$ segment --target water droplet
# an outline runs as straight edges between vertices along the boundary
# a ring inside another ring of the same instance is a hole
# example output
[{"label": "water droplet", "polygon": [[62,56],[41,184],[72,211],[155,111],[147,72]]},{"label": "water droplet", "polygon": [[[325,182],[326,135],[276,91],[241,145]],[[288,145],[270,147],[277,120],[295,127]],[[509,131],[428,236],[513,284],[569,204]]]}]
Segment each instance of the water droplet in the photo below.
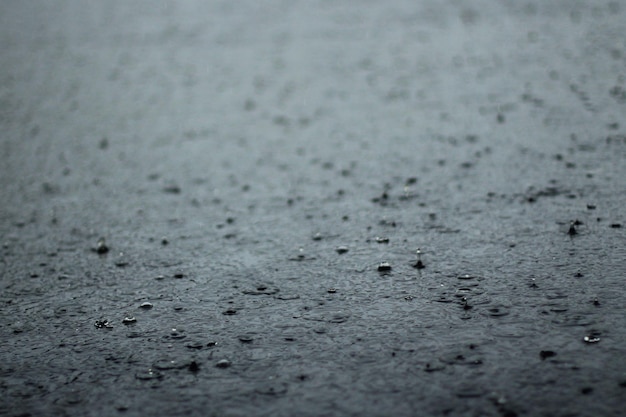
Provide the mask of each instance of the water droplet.
[{"label": "water droplet", "polygon": [[598,343],[600,341],[600,337],[595,335],[588,335],[583,338],[583,340],[584,342],[590,344]]},{"label": "water droplet", "polygon": [[471,280],[477,278],[474,276],[469,274],[466,274],[458,276],[458,279],[463,280]]},{"label": "water droplet", "polygon": [[226,359],[222,359],[218,361],[215,366],[218,368],[227,368],[231,366],[231,361],[230,361]]},{"label": "water droplet", "polygon": [[153,304],[149,302],[144,302],[138,307],[144,309],[149,309],[153,308]]},{"label": "water droplet", "polygon": [[259,387],[255,389],[255,392],[262,395],[267,395],[272,396],[285,394],[287,391],[287,384],[281,383],[275,383],[271,381],[264,386]]},{"label": "water droplet", "polygon": [[153,364],[153,368],[159,370],[167,370],[182,369],[188,366],[189,362],[173,360],[174,359],[160,359]]},{"label": "water droplet", "polygon": [[375,242],[381,244],[388,244],[389,242],[389,238],[387,237],[375,237]]},{"label": "water droplet", "polygon": [[159,372],[151,368],[147,369],[148,370],[137,372],[135,375],[136,379],[143,380],[152,380],[161,379],[163,375]]},{"label": "water droplet", "polygon": [[340,246],[335,249],[335,251],[339,254],[344,254],[348,252],[349,250],[350,249],[346,246]]},{"label": "water droplet", "polygon": [[180,340],[186,338],[186,334],[185,334],[184,330],[181,330],[173,328],[170,333],[170,334],[164,337],[164,338],[174,340]]},{"label": "water droplet", "polygon": [[94,327],[102,329],[100,328],[112,329],[113,327],[111,323],[107,320],[106,319],[102,320],[98,320],[94,323]]},{"label": "water droplet", "polygon": [[193,361],[189,364],[188,369],[189,371],[193,373],[195,373],[199,371],[201,369],[196,361]]},{"label": "water droplet", "polygon": [[276,288],[270,288],[264,285],[258,285],[256,289],[252,290],[246,290],[242,291],[243,294],[250,295],[273,295],[278,293],[280,289]]},{"label": "water droplet", "polygon": [[116,266],[121,268],[125,267],[129,265],[129,262],[127,258],[124,253],[119,253],[119,254],[115,262],[115,264]]},{"label": "water droplet", "polygon": [[577,234],[578,233],[573,222],[570,225],[568,232],[568,235],[573,236]]},{"label": "water droplet", "polygon": [[387,262],[382,262],[378,264],[377,270],[380,272],[388,272],[392,270],[392,266]]},{"label": "water droplet", "polygon": [[196,350],[202,349],[204,347],[204,343],[203,342],[195,341],[190,341],[185,344],[185,347]]},{"label": "water droplet", "polygon": [[131,316],[131,317],[126,316],[122,321],[123,324],[127,325],[132,324],[137,322],[136,318]]},{"label": "water droplet", "polygon": [[101,237],[97,242],[95,249],[94,249],[96,253],[101,254],[105,254],[109,252],[109,249],[107,245],[104,237]]},{"label": "water droplet", "polygon": [[424,368],[424,371],[427,372],[435,372],[440,371],[445,369],[445,365],[441,364],[435,364],[427,363]]},{"label": "water droplet", "polygon": [[249,334],[246,334],[238,336],[239,341],[243,343],[252,343],[254,339],[255,338],[251,335]]}]

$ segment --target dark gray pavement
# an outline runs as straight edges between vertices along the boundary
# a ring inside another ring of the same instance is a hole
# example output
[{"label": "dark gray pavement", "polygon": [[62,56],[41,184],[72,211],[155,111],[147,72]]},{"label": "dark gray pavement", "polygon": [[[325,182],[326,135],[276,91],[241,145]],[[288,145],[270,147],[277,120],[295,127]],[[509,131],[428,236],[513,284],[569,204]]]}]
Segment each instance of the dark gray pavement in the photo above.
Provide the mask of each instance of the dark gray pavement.
[{"label": "dark gray pavement", "polygon": [[[82,415],[307,416],[343,415],[524,416],[622,416],[626,402],[626,31],[626,1],[523,1],[84,1],[33,2],[10,0],[0,2],[0,416]],[[424,269],[414,269],[416,248],[421,247]],[[106,238],[107,253],[96,252],[99,238]],[[380,262],[389,262],[392,271],[378,272]]]}]

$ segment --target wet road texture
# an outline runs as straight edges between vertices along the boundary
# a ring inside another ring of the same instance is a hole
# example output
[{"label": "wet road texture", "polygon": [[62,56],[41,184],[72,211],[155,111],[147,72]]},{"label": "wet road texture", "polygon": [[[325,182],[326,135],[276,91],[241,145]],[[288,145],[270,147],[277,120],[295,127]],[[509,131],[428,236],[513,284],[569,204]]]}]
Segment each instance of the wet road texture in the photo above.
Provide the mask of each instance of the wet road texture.
[{"label": "wet road texture", "polygon": [[0,237],[0,416],[178,416],[623,416],[626,399],[626,208],[626,2],[622,1],[286,1],[61,1],[53,2],[3,1],[0,5]]}]

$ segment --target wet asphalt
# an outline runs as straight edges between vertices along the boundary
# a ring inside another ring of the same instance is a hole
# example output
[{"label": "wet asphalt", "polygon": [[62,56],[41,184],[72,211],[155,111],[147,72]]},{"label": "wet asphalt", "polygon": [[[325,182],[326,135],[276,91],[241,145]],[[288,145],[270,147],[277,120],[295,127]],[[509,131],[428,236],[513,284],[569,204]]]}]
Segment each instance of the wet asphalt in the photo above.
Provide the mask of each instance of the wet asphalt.
[{"label": "wet asphalt", "polygon": [[240,416],[622,416],[626,402],[626,180],[626,1],[326,1],[64,1],[53,2],[4,1],[0,5],[0,416],[143,416],[147,415]]}]

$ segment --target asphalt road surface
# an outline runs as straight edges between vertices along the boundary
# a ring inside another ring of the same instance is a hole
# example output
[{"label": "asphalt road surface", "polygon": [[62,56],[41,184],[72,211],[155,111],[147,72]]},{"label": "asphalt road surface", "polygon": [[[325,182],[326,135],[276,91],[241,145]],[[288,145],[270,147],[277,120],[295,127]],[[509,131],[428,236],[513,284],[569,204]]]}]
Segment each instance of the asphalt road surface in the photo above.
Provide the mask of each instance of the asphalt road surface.
[{"label": "asphalt road surface", "polygon": [[626,1],[441,1],[435,0],[353,1],[30,1],[7,0],[0,2],[0,416],[415,416],[623,416],[626,399]]}]

